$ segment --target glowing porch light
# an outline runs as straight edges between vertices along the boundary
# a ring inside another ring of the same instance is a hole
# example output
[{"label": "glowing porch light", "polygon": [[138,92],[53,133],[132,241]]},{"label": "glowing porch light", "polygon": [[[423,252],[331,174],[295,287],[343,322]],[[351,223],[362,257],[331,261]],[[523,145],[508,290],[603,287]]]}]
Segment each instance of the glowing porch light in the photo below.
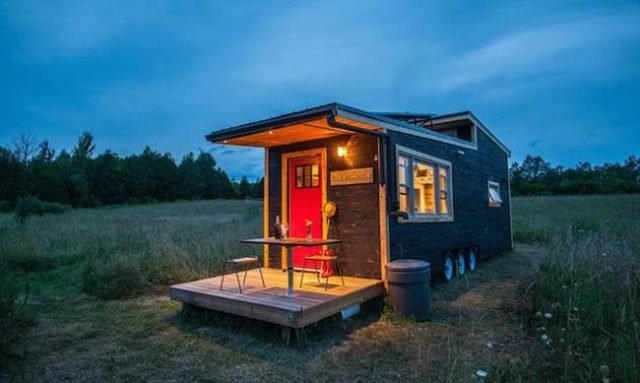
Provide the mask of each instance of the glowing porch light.
[{"label": "glowing porch light", "polygon": [[346,157],[347,153],[347,151],[346,147],[342,146],[338,146],[337,151],[337,153],[338,157],[342,157],[342,158]]}]

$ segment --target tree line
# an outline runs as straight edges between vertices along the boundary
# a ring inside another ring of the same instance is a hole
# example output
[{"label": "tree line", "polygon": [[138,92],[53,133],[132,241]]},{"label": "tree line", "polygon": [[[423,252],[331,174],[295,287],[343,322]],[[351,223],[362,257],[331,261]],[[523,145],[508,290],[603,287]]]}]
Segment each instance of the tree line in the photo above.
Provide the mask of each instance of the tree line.
[{"label": "tree line", "polygon": [[521,164],[515,162],[511,165],[510,170],[511,191],[513,196],[522,195],[568,195],[591,194],[640,193],[640,160],[635,156],[629,156],[623,164],[613,163],[606,163],[596,167],[587,162],[580,162],[573,168],[565,168],[561,166],[553,166],[541,157],[528,155]]},{"label": "tree line", "polygon": [[[144,203],[180,200],[213,199],[262,198],[263,180],[252,183],[245,176],[238,182],[232,182],[210,153],[203,152],[186,154],[178,164],[169,153],[161,154],[147,146],[141,153],[122,157],[109,149],[96,156],[94,138],[89,132],[83,132],[70,154],[63,149],[58,155],[46,139],[38,144],[32,137],[23,134],[9,145],[0,147],[0,210],[12,210],[20,199],[28,197],[47,202],[80,207],[90,207],[128,203]],[[640,193],[640,160],[634,156],[628,157],[623,164],[607,163],[600,166],[593,166],[587,162],[581,162],[573,168],[555,167],[541,157],[528,155],[521,164],[515,161],[510,168],[511,191],[513,195],[551,195],[633,193]]]},{"label": "tree line", "polygon": [[13,208],[18,201],[28,196],[43,201],[63,204],[75,207],[90,207],[128,203],[145,203],[177,200],[210,199],[262,198],[263,180],[253,183],[244,176],[240,182],[232,182],[224,171],[219,167],[211,154],[202,151],[197,154],[188,153],[178,164],[169,153],[162,154],[147,147],[140,153],[122,157],[110,150],[94,156],[95,147],[94,138],[89,132],[83,132],[70,154],[63,149],[58,155],[47,140],[38,143],[29,135],[22,135],[8,146],[0,146],[0,200],[5,210]]}]

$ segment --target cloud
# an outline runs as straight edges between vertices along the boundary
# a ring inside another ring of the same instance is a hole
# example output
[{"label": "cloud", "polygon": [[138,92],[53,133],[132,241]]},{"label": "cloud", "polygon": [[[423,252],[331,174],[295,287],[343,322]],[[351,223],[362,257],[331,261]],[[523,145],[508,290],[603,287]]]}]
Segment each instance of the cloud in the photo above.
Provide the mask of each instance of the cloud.
[{"label": "cloud", "polygon": [[393,17],[394,5],[366,2],[347,3],[336,1],[323,2],[301,2],[255,24],[255,37],[241,52],[241,66],[237,69],[244,74],[246,81],[254,86],[285,87],[305,87],[324,93],[331,89],[342,94],[350,86],[369,87],[390,87],[394,79],[397,66],[403,64],[411,48],[408,44],[398,44],[401,35],[389,25],[389,18]]},{"label": "cloud", "polygon": [[438,83],[440,90],[449,91],[480,86],[490,82],[499,82],[511,84],[518,80],[556,74],[560,72],[569,76],[577,72],[590,71],[601,68],[602,53],[612,49],[611,43],[621,44],[630,41],[637,44],[640,37],[640,30],[636,27],[640,14],[637,12],[613,14],[594,19],[588,18],[549,24],[496,37],[484,45],[452,59],[449,73]]},{"label": "cloud", "polygon": [[88,52],[105,45],[122,36],[144,17],[149,17],[151,7],[143,7],[142,3],[118,1],[96,0],[94,1],[71,1],[49,2],[26,1],[14,2],[8,13],[10,19],[17,28],[26,34],[29,42],[22,53],[32,58],[45,59],[74,56]]},{"label": "cloud", "polygon": [[256,179],[263,176],[264,164],[264,149],[242,148],[237,148],[241,150],[232,150],[232,153],[229,153],[216,156],[215,158],[219,166],[224,169],[229,176],[238,179],[245,175],[252,179]]}]

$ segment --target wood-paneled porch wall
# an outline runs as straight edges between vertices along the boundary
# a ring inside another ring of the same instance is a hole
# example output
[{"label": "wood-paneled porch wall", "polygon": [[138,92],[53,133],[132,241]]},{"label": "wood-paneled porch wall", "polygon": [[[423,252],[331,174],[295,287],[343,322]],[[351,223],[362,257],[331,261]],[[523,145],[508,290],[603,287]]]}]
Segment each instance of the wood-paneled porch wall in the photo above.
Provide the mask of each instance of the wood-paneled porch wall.
[{"label": "wood-paneled porch wall", "polygon": [[[327,147],[327,198],[337,204],[337,214],[332,220],[329,237],[342,239],[343,243],[334,247],[342,260],[346,275],[373,278],[381,278],[379,211],[378,165],[377,161],[378,145],[376,137],[358,134],[354,135],[334,137],[328,139],[270,148],[269,152],[269,175],[268,179],[269,195],[269,222],[271,227],[275,221],[275,216],[281,214],[281,153],[291,152],[323,147]],[[372,167],[374,171],[374,182],[370,184],[330,186],[330,171]],[[271,247],[269,253],[269,266],[278,268],[281,266],[281,252],[275,247]],[[347,149],[347,155],[344,159],[337,156],[337,145],[344,145]]]}]

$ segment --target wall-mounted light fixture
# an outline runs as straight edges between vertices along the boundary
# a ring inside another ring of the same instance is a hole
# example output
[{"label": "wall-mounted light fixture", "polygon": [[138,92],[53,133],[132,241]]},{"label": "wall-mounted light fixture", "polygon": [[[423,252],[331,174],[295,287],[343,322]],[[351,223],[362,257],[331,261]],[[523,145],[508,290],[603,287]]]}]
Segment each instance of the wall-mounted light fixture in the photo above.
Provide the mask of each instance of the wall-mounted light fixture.
[{"label": "wall-mounted light fixture", "polygon": [[337,149],[337,155],[342,158],[346,157],[347,153],[347,148],[344,146],[338,146]]},{"label": "wall-mounted light fixture", "polygon": [[462,150],[458,150],[456,154],[457,157],[459,158],[463,158],[465,154],[466,153]]}]

